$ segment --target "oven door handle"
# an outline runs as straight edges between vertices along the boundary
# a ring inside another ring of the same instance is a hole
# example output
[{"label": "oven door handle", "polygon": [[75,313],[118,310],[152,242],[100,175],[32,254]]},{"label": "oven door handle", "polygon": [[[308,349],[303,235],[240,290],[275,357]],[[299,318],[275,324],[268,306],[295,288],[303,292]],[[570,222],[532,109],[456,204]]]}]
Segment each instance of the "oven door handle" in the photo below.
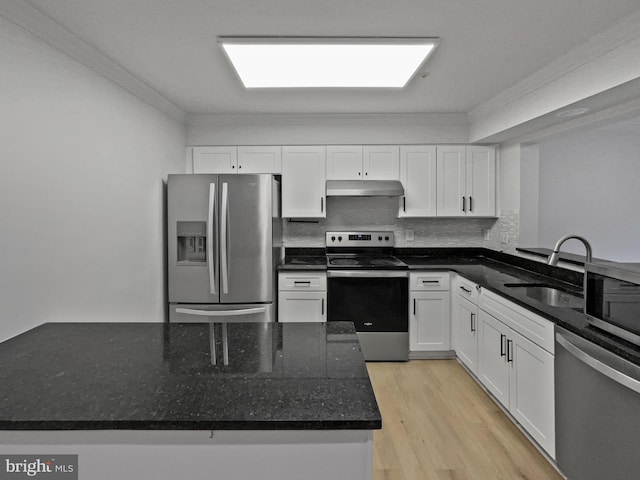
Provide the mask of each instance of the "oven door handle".
[{"label": "oven door handle", "polygon": [[327,270],[327,278],[409,278],[409,271],[387,270]]}]

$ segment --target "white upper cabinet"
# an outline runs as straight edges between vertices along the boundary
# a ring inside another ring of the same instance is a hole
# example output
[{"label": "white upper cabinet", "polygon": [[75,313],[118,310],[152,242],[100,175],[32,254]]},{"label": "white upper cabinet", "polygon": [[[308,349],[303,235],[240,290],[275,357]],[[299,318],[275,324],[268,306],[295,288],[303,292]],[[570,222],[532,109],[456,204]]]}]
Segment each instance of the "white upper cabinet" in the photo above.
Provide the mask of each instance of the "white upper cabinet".
[{"label": "white upper cabinet", "polygon": [[399,146],[369,146],[345,145],[343,146],[327,146],[327,180],[399,180]]},{"label": "white upper cabinet", "polygon": [[495,199],[496,195],[495,178],[495,148],[492,146],[475,146],[471,145],[466,147],[466,194],[468,198],[467,212],[467,216],[496,216],[496,208]]},{"label": "white upper cabinet", "polygon": [[242,146],[238,148],[238,173],[273,174],[282,174],[282,146]]},{"label": "white upper cabinet", "polygon": [[465,205],[462,204],[466,202],[466,152],[464,146],[437,146],[437,214],[440,216],[465,216]]},{"label": "white upper cabinet", "polygon": [[216,174],[235,173],[237,170],[237,147],[193,147],[193,173],[212,173]]},{"label": "white upper cabinet", "polygon": [[400,199],[399,217],[427,217],[436,216],[436,147],[431,145],[420,145],[416,146],[400,146],[400,179],[406,193]]},{"label": "white upper cabinet", "polygon": [[282,216],[290,218],[309,218],[326,217],[326,147],[320,146],[285,146],[282,151]]},{"label": "white upper cabinet", "polygon": [[377,180],[398,180],[400,175],[399,147],[394,145],[388,146],[381,145],[377,146],[363,146],[363,169],[364,179]]},{"label": "white upper cabinet", "polygon": [[345,145],[343,146],[326,146],[327,163],[326,178],[329,180],[350,180],[363,178],[363,151],[362,146]]},{"label": "white upper cabinet", "polygon": [[233,147],[193,147],[193,173],[225,174],[234,173],[261,174],[280,174],[282,170],[282,146],[235,146]]},{"label": "white upper cabinet", "polygon": [[486,217],[495,216],[495,149],[491,146],[437,146],[437,216],[477,216]]}]

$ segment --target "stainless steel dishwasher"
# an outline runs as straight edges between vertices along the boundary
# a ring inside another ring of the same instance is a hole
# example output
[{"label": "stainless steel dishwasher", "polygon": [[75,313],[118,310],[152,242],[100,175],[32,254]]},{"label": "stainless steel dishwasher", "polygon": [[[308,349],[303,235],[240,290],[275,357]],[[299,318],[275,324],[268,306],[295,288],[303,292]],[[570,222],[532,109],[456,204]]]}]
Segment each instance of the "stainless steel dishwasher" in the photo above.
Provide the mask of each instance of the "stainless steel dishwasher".
[{"label": "stainless steel dishwasher", "polygon": [[559,469],[571,480],[627,480],[640,478],[640,367],[564,329],[556,327],[555,362],[556,422],[556,459]]}]

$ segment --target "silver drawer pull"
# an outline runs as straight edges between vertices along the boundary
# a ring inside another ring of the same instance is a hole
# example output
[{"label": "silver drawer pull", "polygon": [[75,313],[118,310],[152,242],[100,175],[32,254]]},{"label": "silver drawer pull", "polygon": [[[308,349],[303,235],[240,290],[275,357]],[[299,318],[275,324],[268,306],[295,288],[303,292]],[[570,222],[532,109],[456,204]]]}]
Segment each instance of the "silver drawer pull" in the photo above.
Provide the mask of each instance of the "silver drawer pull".
[{"label": "silver drawer pull", "polygon": [[460,286],[460,289],[469,294],[472,293],[471,290],[468,289],[462,286]]},{"label": "silver drawer pull", "polygon": [[310,286],[311,285],[311,281],[294,281],[294,285],[306,286]]},{"label": "silver drawer pull", "polygon": [[438,284],[441,282],[438,280],[422,280],[422,283],[425,284]]}]

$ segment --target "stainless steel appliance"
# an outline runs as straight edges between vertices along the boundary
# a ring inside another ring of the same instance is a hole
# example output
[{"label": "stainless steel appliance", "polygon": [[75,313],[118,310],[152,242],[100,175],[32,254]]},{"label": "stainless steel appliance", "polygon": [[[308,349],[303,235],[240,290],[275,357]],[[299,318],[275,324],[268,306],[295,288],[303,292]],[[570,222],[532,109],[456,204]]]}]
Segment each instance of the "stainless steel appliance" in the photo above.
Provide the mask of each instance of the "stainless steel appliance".
[{"label": "stainless steel appliance", "polygon": [[408,333],[408,304],[409,274],[407,265],[391,255],[394,244],[394,232],[326,232],[327,267],[327,321],[350,321],[354,323],[365,360],[388,361],[408,361],[409,344]]},{"label": "stainless steel appliance", "polygon": [[233,319],[255,322],[275,321],[275,267],[281,259],[281,220],[279,216],[279,183],[272,175],[223,175],[185,174],[168,176],[168,274],[169,320],[173,322],[192,322]]},{"label": "stainless steel appliance", "polygon": [[615,354],[561,328],[556,326],[555,369],[556,460],[559,468],[571,480],[624,480],[640,478],[640,457],[638,453],[640,446],[640,367],[625,360]]},{"label": "stainless steel appliance", "polygon": [[585,294],[585,312],[594,326],[640,346],[640,263],[590,263],[586,265]]}]

